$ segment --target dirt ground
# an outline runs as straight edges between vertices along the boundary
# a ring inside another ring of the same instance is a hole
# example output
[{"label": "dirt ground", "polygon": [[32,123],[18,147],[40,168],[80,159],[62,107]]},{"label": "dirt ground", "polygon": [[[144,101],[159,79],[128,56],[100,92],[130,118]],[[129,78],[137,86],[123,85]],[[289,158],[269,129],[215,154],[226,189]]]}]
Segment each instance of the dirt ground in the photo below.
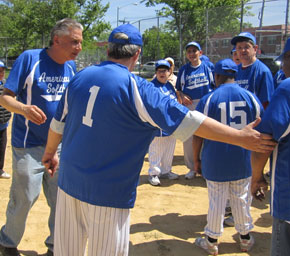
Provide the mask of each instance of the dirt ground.
[{"label": "dirt ground", "polygon": [[[183,178],[187,171],[184,165],[183,157],[182,142],[177,142],[172,170],[180,175],[179,180],[173,181],[162,180],[162,186],[158,187],[153,187],[147,183],[148,158],[146,156],[140,178],[140,183],[135,207],[131,212],[130,256],[177,256],[208,255],[204,251],[194,245],[195,238],[203,234],[203,229],[206,224],[206,217],[208,205],[208,196],[205,181],[199,177],[189,181]],[[269,214],[269,194],[268,192],[266,200],[262,202],[254,201],[251,210],[255,226],[252,233],[256,241],[254,248],[248,253],[244,253],[240,252],[237,242],[238,237],[234,228],[230,227],[225,227],[223,235],[219,242],[219,255],[247,255],[260,256],[269,255],[271,234],[271,217]],[[48,233],[47,221],[48,217],[48,208],[42,192],[40,197],[33,207],[28,217],[26,229],[21,242],[18,247],[22,255],[32,256],[39,255],[43,255],[46,251],[44,241]],[[9,191],[12,179],[6,180],[1,179],[0,182],[0,193],[1,197],[0,206],[0,225],[2,226],[5,222],[5,213],[7,204],[9,197]],[[12,174],[11,165],[11,147],[9,142],[7,149],[5,169],[8,173]]]}]

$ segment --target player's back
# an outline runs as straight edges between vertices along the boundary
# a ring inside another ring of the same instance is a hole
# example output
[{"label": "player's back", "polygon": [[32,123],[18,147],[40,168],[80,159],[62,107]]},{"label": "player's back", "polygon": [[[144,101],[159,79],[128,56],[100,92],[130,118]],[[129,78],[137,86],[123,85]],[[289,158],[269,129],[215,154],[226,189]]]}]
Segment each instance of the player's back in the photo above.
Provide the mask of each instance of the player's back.
[{"label": "player's back", "polygon": [[[224,84],[219,86],[216,90],[202,98],[197,107],[197,110],[218,121],[237,129],[241,129],[254,120],[259,117],[262,110],[262,107],[258,99],[250,92],[242,88],[237,84]],[[251,175],[250,159],[250,152],[240,147],[204,139],[204,145],[202,153],[202,169],[204,177],[209,180],[222,181],[236,180],[248,177]]]}]

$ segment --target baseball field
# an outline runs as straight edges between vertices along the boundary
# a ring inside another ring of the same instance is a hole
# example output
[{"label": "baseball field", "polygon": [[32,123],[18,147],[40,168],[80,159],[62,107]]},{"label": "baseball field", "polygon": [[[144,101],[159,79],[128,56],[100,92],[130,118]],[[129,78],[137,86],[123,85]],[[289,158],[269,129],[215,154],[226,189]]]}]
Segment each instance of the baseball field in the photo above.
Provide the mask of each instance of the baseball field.
[{"label": "baseball field", "polygon": [[[206,218],[208,203],[208,198],[205,180],[200,177],[190,180],[185,180],[184,176],[187,171],[183,161],[183,157],[182,142],[177,142],[172,170],[180,175],[179,180],[172,181],[166,180],[161,180],[162,185],[158,187],[153,187],[147,182],[148,158],[146,156],[140,178],[136,203],[135,207],[131,212],[130,256],[185,256],[208,255],[204,251],[194,245],[195,238],[201,235],[206,222]],[[271,234],[271,217],[269,213],[269,191],[266,200],[262,202],[255,201],[254,199],[251,210],[255,226],[252,233],[256,241],[255,245],[251,251],[247,253],[240,252],[239,247],[237,243],[238,239],[237,233],[233,227],[225,227],[223,236],[219,241],[219,255],[247,255],[260,256],[269,255]],[[31,210],[27,222],[25,233],[21,242],[18,248],[22,255],[32,256],[41,255],[45,255],[46,250],[44,241],[48,234],[48,229],[47,225],[48,217],[48,207],[42,192],[40,197]],[[9,191],[12,179],[6,180],[1,179],[0,182],[0,225],[2,226],[5,222],[5,213],[7,204],[9,197]],[[12,174],[11,163],[11,153],[10,138],[9,139],[6,157],[5,169],[8,173]],[[10,128],[8,135],[10,136]]]}]

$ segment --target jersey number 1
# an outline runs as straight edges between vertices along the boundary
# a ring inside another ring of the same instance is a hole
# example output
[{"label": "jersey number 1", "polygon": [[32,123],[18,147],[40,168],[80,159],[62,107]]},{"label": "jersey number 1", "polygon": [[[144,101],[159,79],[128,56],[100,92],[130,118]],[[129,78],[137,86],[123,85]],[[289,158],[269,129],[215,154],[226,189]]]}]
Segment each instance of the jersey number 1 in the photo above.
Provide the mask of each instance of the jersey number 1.
[{"label": "jersey number 1", "polygon": [[99,91],[100,87],[96,86],[92,86],[89,91],[90,93],[90,95],[87,106],[85,116],[83,116],[82,123],[87,126],[92,127],[93,121],[92,116],[92,112],[97,95]]}]

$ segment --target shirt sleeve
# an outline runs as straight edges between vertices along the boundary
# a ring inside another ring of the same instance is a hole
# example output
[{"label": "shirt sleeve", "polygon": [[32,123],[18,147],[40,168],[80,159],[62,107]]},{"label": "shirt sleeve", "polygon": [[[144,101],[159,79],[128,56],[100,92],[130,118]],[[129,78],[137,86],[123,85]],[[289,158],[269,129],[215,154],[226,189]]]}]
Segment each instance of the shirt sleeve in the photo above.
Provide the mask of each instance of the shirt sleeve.
[{"label": "shirt sleeve", "polygon": [[288,88],[290,85],[290,79],[287,79],[278,87],[273,96],[271,101],[266,110],[263,116],[262,121],[257,128],[261,132],[271,134],[276,141],[278,141],[282,138],[289,134],[290,128],[289,124],[290,122],[290,91]]}]

